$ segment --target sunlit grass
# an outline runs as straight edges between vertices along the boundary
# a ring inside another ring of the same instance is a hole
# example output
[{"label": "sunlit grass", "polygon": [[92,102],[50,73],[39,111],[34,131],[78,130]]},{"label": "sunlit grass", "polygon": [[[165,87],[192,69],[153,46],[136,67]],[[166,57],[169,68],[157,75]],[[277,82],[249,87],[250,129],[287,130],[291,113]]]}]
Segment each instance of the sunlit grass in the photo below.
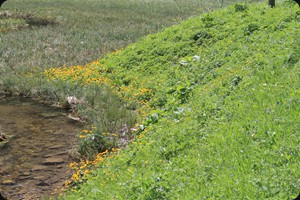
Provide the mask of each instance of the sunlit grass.
[{"label": "sunlit grass", "polygon": [[[99,66],[105,66],[106,72],[94,75],[108,77],[119,87],[132,88],[125,93],[133,97],[137,91],[151,91],[151,95],[142,96],[148,104],[147,115],[139,124],[130,145],[116,154],[112,159],[106,157],[97,164],[97,168],[89,174],[85,184],[75,184],[74,190],[69,192],[65,199],[88,198],[111,199],[291,199],[297,196],[299,185],[299,125],[294,122],[299,121],[299,57],[298,21],[299,8],[290,3],[279,5],[275,10],[263,5],[250,6],[239,5],[192,19],[155,35],[151,35],[115,54],[110,54],[101,60]],[[137,100],[137,107],[144,109],[143,104]],[[84,179],[84,169],[81,173]]]},{"label": "sunlit grass", "polygon": [[[16,0],[5,2],[1,8],[1,13],[9,11],[14,15],[25,16],[29,15],[40,20],[35,23],[50,19],[56,25],[34,26],[28,26],[28,28],[17,31],[2,32],[0,35],[1,46],[0,51],[0,67],[10,68],[25,67],[54,67],[78,65],[83,65],[105,55],[108,52],[114,51],[136,41],[143,36],[163,29],[177,23],[182,20],[210,9],[221,6],[218,1],[201,1],[195,0],[185,1],[181,0],[177,1],[162,1],[158,0],[144,1],[137,0],[135,1],[113,0],[108,1],[100,0],[90,0],[84,1],[76,0],[72,1],[68,0],[59,1],[39,0],[31,0],[27,1]],[[19,24],[11,24],[8,19],[1,19],[1,30],[10,28],[13,30]],[[16,23],[21,23],[19,19],[14,19]],[[233,1],[225,1],[229,3]]]},{"label": "sunlit grass", "polygon": [[[6,1],[1,9],[2,16],[1,21],[5,26],[5,31],[0,34],[1,45],[0,52],[0,91],[9,94],[15,94],[42,99],[69,108],[67,100],[70,97],[77,97],[82,104],[76,106],[76,115],[80,114],[81,118],[98,127],[98,132],[109,132],[114,133],[123,127],[135,125],[135,117],[136,113],[140,119],[146,116],[150,106],[149,100],[155,94],[153,88],[148,86],[150,80],[141,84],[134,76],[114,82],[114,76],[122,75],[117,71],[112,72],[95,60],[114,50],[117,55],[118,50],[148,34],[156,32],[190,17],[209,10],[220,7],[220,1],[160,1],[156,0],[150,1],[123,1],[119,0],[105,1],[101,0],[97,1],[90,0],[86,1],[56,1],[38,0],[23,1]],[[101,144],[105,141],[114,147],[116,142],[107,137],[99,139]],[[23,25],[18,25],[17,20],[22,20]],[[92,147],[100,151],[103,147]],[[7,20],[13,20],[13,24],[7,23]],[[158,99],[162,104],[165,99]],[[234,1],[225,1],[229,4]]]},{"label": "sunlit grass", "polygon": [[[3,89],[9,92],[17,92],[30,96],[43,97],[64,104],[67,96],[76,96],[81,102],[76,108],[76,113],[88,122],[89,126],[78,135],[81,146],[78,151],[87,159],[70,165],[74,173],[67,183],[69,193],[61,197],[68,199],[282,199],[291,199],[298,194],[300,181],[299,164],[299,103],[299,9],[291,2],[283,3],[272,9],[265,5],[252,6],[241,4],[194,18],[179,25],[168,28],[157,34],[148,34],[180,22],[183,18],[194,15],[191,5],[196,2],[190,1],[186,4],[170,1],[133,1],[128,2],[116,1],[92,1],[88,11],[82,8],[83,4],[75,2],[71,4],[61,0],[61,4],[75,7],[63,10],[55,10],[57,2],[45,3],[51,11],[50,16],[56,13],[57,25],[18,30],[27,34],[37,31],[54,31],[61,30],[74,46],[56,50],[62,54],[60,59],[52,58],[56,61],[62,61],[72,55],[73,61],[49,65],[48,55],[44,57],[46,66],[22,69],[21,65],[1,68],[9,73],[11,68],[16,69],[13,74],[1,74],[0,84]],[[97,60],[88,63],[84,59],[92,57],[73,54],[77,48],[85,50],[85,43],[93,38],[89,44],[100,49]],[[52,39],[57,43],[50,43],[45,50],[53,50],[54,46],[62,44],[65,40],[54,34]],[[220,5],[216,2],[208,2],[202,8],[206,10]],[[123,49],[126,44],[139,40]],[[103,7],[94,8],[100,2]],[[57,29],[63,25],[69,29]]]}]

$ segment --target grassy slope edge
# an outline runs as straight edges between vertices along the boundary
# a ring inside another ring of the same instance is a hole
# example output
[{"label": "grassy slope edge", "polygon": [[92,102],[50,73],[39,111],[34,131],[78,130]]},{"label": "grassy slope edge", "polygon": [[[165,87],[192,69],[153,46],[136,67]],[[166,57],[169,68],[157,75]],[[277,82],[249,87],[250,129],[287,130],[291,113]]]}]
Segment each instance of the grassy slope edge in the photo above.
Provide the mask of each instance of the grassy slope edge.
[{"label": "grassy slope edge", "polygon": [[[105,73],[93,75],[109,78],[120,88],[127,87],[127,96],[147,103],[148,116],[141,124],[142,130],[137,131],[135,141],[122,151],[100,163],[92,174],[88,176],[85,184],[77,185],[75,191],[68,193],[65,199],[290,199],[296,196],[300,188],[300,173],[298,169],[300,161],[299,145],[300,141],[299,107],[300,99],[300,73],[299,69],[300,47],[299,34],[300,10],[293,4],[284,3],[273,9],[261,4],[253,5],[236,5],[188,20],[177,26],[171,27],[157,34],[150,35],[119,52],[111,54],[100,60],[101,64],[107,68]],[[135,95],[142,89],[147,89],[144,95]]]}]

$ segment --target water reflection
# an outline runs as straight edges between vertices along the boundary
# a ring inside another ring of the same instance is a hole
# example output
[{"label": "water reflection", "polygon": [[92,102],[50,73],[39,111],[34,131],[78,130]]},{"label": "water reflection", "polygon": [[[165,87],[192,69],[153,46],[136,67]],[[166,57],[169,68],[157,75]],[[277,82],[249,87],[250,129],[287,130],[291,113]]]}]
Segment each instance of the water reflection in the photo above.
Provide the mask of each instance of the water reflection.
[{"label": "water reflection", "polygon": [[75,139],[76,131],[81,128],[82,124],[66,117],[66,113],[50,107],[41,105],[27,99],[13,98],[4,98],[0,96],[0,131],[4,132],[10,139],[6,144],[2,143],[0,146],[0,191],[6,195],[10,199],[39,199],[52,193],[55,189],[60,188],[69,175],[67,165],[72,161],[68,152],[73,148],[76,142]]}]

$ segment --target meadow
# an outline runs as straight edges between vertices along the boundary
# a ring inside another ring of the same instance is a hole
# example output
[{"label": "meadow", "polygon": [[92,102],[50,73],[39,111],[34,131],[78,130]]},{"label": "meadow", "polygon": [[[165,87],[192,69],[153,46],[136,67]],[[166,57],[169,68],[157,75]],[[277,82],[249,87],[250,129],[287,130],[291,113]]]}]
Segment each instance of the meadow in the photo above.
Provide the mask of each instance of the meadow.
[{"label": "meadow", "polygon": [[[194,0],[184,1],[163,1],[159,0],[147,1],[141,0],[131,1],[115,0],[107,1],[101,0],[75,1],[65,0],[61,1],[35,0],[24,1],[15,0],[5,2],[1,8],[0,19],[0,92],[11,95],[21,95],[36,98],[45,102],[70,109],[70,105],[66,102],[68,97],[76,97],[85,104],[78,105],[75,114],[99,129],[99,132],[117,132],[128,127],[132,127],[136,122],[135,102],[122,102],[107,86],[108,79],[90,80],[94,85],[81,85],[80,80],[75,84],[69,80],[62,79],[51,82],[45,79],[43,71],[49,68],[60,68],[76,66],[79,75],[83,80],[94,73],[93,68],[85,74],[79,72],[81,68],[87,69],[89,65],[95,66],[98,59],[110,52],[118,51],[127,45],[133,43],[145,35],[157,32],[192,16],[224,6],[236,1],[198,1]],[[87,157],[92,157],[99,149],[104,150],[109,146],[115,146],[116,140],[108,141],[101,136],[98,142],[102,146],[90,144],[95,151],[87,147],[79,152]],[[72,73],[70,68],[70,72],[62,72],[62,76],[68,77],[67,73]],[[106,142],[110,145],[102,145]]]},{"label": "meadow", "polygon": [[[292,1],[285,1],[272,8],[263,3],[250,5],[244,2],[203,14],[197,14],[186,20],[180,20],[157,29],[158,33],[147,32],[144,37],[139,36],[126,47],[114,48],[97,60],[83,64],[61,67],[54,66],[27,68],[10,71],[11,67],[4,68],[7,74],[0,76],[0,86],[3,91],[44,98],[63,105],[67,96],[75,96],[82,101],[76,108],[76,112],[90,123],[79,135],[81,146],[79,150],[83,156],[91,159],[83,159],[78,163],[71,163],[74,174],[66,184],[66,192],[59,198],[66,199],[293,199],[299,194],[300,182],[300,174],[298,168],[300,161],[299,145],[300,141],[299,133],[300,73],[299,68],[300,50],[299,31],[300,9]],[[215,2],[211,9],[218,7],[220,2]],[[169,7],[170,0],[162,3]]]},{"label": "meadow", "polygon": [[[219,1],[205,1],[189,0],[185,1],[137,0],[132,1],[116,0],[104,1],[106,0],[90,0],[84,1],[76,0],[72,1],[68,0],[53,1],[45,0],[30,0],[26,1],[18,0],[9,0],[1,7],[0,24],[0,41],[1,45],[0,52],[0,61],[1,67],[9,68],[24,67],[56,67],[78,65],[83,65],[99,58],[109,52],[120,49],[133,42],[145,35],[156,32],[177,23],[182,20],[207,10],[222,6]],[[6,18],[5,12],[9,12],[10,17]],[[232,3],[232,0],[225,3]]]},{"label": "meadow", "polygon": [[[87,63],[91,63],[110,52],[123,48],[127,45],[136,41],[144,35],[157,32],[196,14],[221,6],[219,1],[162,1],[158,0],[152,1],[131,1],[115,0],[107,1],[101,0],[75,1],[65,0],[61,1],[35,0],[24,1],[16,0],[5,2],[1,8],[0,19],[0,92],[7,94],[19,95],[37,98],[64,107],[69,107],[66,103],[68,96],[75,96],[85,99],[86,104],[76,109],[84,120],[89,119],[89,124],[96,124],[100,132],[111,132],[119,130],[124,125],[133,127],[136,118],[132,112],[127,111],[115,95],[111,94],[110,90],[104,85],[96,85],[83,89],[76,84],[69,84],[67,80],[48,83],[42,76],[35,76],[47,68],[55,68],[75,66],[79,68]],[[105,149],[107,144],[100,148]]]}]

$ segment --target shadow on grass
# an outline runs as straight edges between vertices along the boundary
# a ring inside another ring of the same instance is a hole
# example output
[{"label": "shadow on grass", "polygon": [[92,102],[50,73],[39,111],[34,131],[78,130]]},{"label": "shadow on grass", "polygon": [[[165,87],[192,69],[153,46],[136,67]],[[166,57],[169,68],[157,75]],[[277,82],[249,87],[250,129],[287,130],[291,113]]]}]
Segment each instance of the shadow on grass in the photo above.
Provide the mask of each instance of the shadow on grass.
[{"label": "shadow on grass", "polygon": [[35,27],[39,27],[58,24],[57,23],[54,18],[52,18],[48,16],[34,16],[33,14],[13,13],[7,11],[3,12],[0,12],[0,32],[5,32],[13,30],[26,28]]}]

